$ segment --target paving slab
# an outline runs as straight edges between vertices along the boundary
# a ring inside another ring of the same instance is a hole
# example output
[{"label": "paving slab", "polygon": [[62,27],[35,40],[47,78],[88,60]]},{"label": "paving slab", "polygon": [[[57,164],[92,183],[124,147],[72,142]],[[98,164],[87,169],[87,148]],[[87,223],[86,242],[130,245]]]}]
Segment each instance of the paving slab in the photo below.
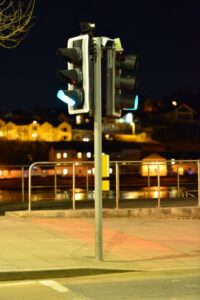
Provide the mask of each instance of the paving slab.
[{"label": "paving slab", "polygon": [[200,219],[164,219],[121,217],[110,218],[108,217],[103,219],[103,261],[97,261],[95,251],[96,244],[95,237],[95,221],[93,217],[70,218],[65,216],[59,217],[55,216],[47,217],[45,212],[44,215],[24,217],[16,216],[4,216],[0,217],[0,238],[1,242],[0,253],[0,280],[31,278],[39,278],[71,276],[76,276],[82,274],[93,274],[100,272],[145,271],[152,271],[162,269],[200,268],[200,236],[199,232],[200,224]]}]

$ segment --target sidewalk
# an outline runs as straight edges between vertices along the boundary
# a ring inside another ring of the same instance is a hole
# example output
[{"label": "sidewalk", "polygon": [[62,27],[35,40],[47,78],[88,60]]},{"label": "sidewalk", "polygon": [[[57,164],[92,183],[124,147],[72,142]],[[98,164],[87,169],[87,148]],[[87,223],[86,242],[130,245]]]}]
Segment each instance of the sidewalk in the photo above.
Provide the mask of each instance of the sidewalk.
[{"label": "sidewalk", "polygon": [[45,217],[34,215],[31,217],[22,217],[11,215],[0,217],[0,235],[1,241],[0,254],[0,280],[40,278],[53,277],[72,276],[110,272],[121,270],[130,270],[132,271],[185,268],[191,269],[196,268],[200,268],[200,219],[172,219],[138,218],[127,218],[119,217],[103,219],[103,261],[97,261],[95,257],[95,222],[94,218],[88,218]]}]

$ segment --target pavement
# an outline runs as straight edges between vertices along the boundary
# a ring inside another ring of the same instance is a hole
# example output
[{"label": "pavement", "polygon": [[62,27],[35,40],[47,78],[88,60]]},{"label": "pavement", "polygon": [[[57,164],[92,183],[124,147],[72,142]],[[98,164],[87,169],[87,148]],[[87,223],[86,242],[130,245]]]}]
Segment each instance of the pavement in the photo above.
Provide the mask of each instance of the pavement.
[{"label": "pavement", "polygon": [[79,214],[75,215],[69,211],[67,215],[60,211],[44,211],[27,213],[21,212],[8,213],[4,216],[0,216],[0,239],[1,243],[0,252],[0,280],[11,280],[41,278],[52,278],[78,276],[107,273],[111,272],[146,271],[181,269],[200,269],[200,233],[199,235],[200,222],[199,218],[173,218],[140,217],[124,216],[116,213],[112,217],[108,214],[103,219],[102,225],[103,231],[103,259],[99,260],[95,248],[99,249],[99,245],[95,237],[97,228],[95,223],[94,212],[89,214],[82,210]]}]

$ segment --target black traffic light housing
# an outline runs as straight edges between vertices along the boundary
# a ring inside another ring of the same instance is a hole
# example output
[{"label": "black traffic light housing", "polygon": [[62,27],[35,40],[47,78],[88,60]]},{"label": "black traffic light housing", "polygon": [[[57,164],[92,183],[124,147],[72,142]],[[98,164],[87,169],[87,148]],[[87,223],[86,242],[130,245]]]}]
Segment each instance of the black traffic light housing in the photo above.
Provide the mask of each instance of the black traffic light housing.
[{"label": "black traffic light housing", "polygon": [[57,55],[63,59],[67,63],[66,69],[58,71],[58,77],[65,82],[67,89],[59,90],[57,94],[58,98],[68,104],[68,110],[69,114],[87,113],[90,111],[91,101],[91,94],[90,96],[92,82],[90,79],[90,66],[89,43],[89,36],[90,35],[86,34],[75,37],[69,39],[67,44],[67,48],[59,48],[57,51]]},{"label": "black traffic light housing", "polygon": [[126,110],[135,110],[135,101],[138,101],[137,94],[136,96],[137,90],[137,79],[138,59],[138,55],[125,55],[123,51],[124,50],[116,51],[115,47],[111,47],[107,49],[107,57],[106,80],[106,115],[109,116],[120,117],[122,109]]}]

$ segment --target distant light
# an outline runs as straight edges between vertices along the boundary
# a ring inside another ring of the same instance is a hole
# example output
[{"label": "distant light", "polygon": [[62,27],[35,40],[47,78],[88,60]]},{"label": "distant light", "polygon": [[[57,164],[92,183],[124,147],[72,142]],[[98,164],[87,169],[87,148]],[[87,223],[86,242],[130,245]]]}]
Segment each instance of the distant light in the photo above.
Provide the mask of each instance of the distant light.
[{"label": "distant light", "polygon": [[59,153],[56,153],[56,157],[57,159],[61,159],[61,153],[57,152]]},{"label": "distant light", "polygon": [[83,137],[83,142],[89,142],[91,140],[87,137],[85,137],[84,139]]},{"label": "distant light", "polygon": [[82,115],[76,115],[76,124],[81,124],[82,122]]},{"label": "distant light", "polygon": [[64,169],[63,170],[63,175],[67,175],[68,173],[68,169],[66,168]]},{"label": "distant light", "polygon": [[139,100],[139,96],[137,95],[136,95],[134,100],[134,104],[133,108],[124,108],[124,110],[134,111],[138,109]]},{"label": "distant light", "polygon": [[175,159],[171,159],[171,164],[174,165],[175,163]]},{"label": "distant light", "polygon": [[124,117],[124,118],[127,124],[128,123],[133,123],[133,114],[131,113],[127,113]]},{"label": "distant light", "polygon": [[57,98],[67,104],[71,106],[74,106],[75,105],[75,101],[64,93],[63,90],[59,90],[57,93]]},{"label": "distant light", "polygon": [[38,134],[36,133],[32,133],[32,138],[36,139],[38,136]]},{"label": "distant light", "polygon": [[77,158],[81,159],[82,157],[82,152],[78,152],[77,154]]},{"label": "distant light", "polygon": [[67,153],[65,151],[63,154],[63,158],[67,158]]},{"label": "distant light", "polygon": [[177,104],[177,101],[173,100],[172,103],[173,106],[177,106],[178,102]]},{"label": "distant light", "polygon": [[91,158],[92,156],[91,152],[87,152],[86,156],[88,157],[86,158]]},{"label": "distant light", "polygon": [[110,134],[105,134],[105,139],[108,140],[109,140],[110,136]]}]

